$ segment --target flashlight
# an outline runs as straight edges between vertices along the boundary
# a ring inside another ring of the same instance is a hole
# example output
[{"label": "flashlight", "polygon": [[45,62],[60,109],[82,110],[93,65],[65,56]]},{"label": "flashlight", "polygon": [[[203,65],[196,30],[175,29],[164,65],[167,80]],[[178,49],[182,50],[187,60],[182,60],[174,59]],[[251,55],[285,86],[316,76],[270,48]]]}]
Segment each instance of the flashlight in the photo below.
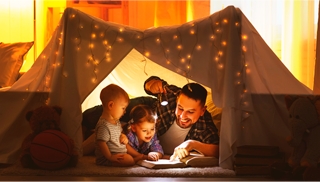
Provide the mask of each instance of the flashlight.
[{"label": "flashlight", "polygon": [[168,100],[166,96],[166,94],[160,94],[162,93],[158,94],[160,104],[163,106],[165,106],[169,103],[168,102],[167,100]]}]

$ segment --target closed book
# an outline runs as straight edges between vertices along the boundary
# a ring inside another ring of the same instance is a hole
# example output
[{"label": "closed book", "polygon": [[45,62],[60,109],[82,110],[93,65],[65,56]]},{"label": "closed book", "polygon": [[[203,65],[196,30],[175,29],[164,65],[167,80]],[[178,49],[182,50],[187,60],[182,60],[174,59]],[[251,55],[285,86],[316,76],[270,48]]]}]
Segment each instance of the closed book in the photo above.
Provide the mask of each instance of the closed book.
[{"label": "closed book", "polygon": [[280,153],[274,156],[254,156],[242,155],[236,154],[234,160],[234,164],[237,165],[257,165],[255,166],[262,165],[270,165],[276,162],[285,162],[285,157],[284,153],[280,152]]},{"label": "closed book", "polygon": [[269,175],[271,172],[271,166],[239,166],[235,165],[234,168],[234,172],[235,170],[236,175]]},{"label": "closed book", "polygon": [[273,156],[277,155],[280,151],[279,147],[277,146],[259,145],[244,145],[242,146],[238,146],[237,149],[237,154],[243,155],[258,156]]}]

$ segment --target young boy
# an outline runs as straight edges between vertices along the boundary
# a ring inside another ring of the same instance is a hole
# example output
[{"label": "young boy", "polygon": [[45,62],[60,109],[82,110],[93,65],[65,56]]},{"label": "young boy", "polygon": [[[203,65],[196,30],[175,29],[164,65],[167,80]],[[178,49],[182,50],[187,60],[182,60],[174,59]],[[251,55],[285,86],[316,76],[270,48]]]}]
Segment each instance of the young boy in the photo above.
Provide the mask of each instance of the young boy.
[{"label": "young boy", "polygon": [[120,87],[114,84],[110,84],[103,89],[100,94],[100,98],[103,107],[103,111],[99,120],[96,125],[95,131],[96,135],[95,145],[96,165],[115,166],[123,167],[130,166],[134,166],[135,162],[132,156],[127,153],[127,148],[126,148],[128,141],[127,137],[122,133],[122,127],[119,118],[124,114],[129,102],[129,98],[127,93]]}]

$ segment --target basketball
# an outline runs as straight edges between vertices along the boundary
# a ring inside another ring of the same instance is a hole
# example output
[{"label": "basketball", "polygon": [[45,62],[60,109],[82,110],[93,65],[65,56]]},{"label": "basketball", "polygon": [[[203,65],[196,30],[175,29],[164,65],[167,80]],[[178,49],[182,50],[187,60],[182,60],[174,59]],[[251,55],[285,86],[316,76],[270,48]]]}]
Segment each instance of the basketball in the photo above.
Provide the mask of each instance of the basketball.
[{"label": "basketball", "polygon": [[53,170],[62,168],[66,166],[66,165],[70,160],[72,152],[72,144],[70,140],[69,136],[68,136],[62,132],[57,130],[45,130],[37,135],[32,141],[30,148],[30,152],[33,160],[36,165],[43,169]]}]

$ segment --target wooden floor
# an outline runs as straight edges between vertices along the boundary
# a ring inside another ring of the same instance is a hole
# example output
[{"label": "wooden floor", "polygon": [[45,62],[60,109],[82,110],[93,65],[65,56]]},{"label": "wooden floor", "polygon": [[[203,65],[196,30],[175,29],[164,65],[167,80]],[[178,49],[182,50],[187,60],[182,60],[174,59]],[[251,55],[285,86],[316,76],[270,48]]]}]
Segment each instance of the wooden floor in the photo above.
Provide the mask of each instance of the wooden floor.
[{"label": "wooden floor", "polygon": [[155,177],[102,177],[104,176],[96,177],[98,176],[93,177],[67,176],[0,176],[0,181],[138,181],[136,182],[151,181],[153,182],[158,181],[272,181],[272,179],[271,178],[263,177],[249,176],[245,177],[225,178],[192,178],[188,177],[184,178],[177,178]]}]

